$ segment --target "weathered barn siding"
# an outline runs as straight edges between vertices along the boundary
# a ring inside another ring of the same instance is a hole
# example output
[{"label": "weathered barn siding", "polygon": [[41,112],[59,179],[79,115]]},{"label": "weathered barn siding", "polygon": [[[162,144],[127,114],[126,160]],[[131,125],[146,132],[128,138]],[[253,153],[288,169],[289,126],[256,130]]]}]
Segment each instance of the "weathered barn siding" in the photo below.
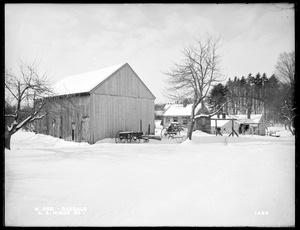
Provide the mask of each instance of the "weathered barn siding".
[{"label": "weathered barn siding", "polygon": [[75,95],[68,95],[56,97],[48,100],[52,100],[46,108],[51,113],[40,121],[37,121],[37,132],[62,138],[69,141],[75,141],[79,142],[84,141],[92,144],[104,138],[114,138],[118,131],[141,131],[148,134],[148,128],[150,124],[150,133],[154,133],[154,103],[155,97],[128,64],[124,64],[100,83],[87,92],[79,93]]},{"label": "weathered barn siding", "polygon": [[[118,131],[141,131],[144,133],[148,132],[148,127],[150,124],[150,132],[154,134],[154,100],[155,98],[148,89],[138,77],[128,64],[120,69],[94,89],[91,92],[91,115],[92,113],[91,126],[95,129],[92,135],[92,142],[105,138],[114,137]],[[139,127],[141,123],[143,127]]]},{"label": "weathered barn siding", "polygon": [[90,140],[90,134],[88,130],[90,129],[89,123],[90,111],[90,99],[89,95],[81,96],[65,97],[58,97],[49,99],[49,101],[45,106],[44,110],[48,115],[41,120],[36,120],[35,126],[36,132],[64,139],[70,141],[75,140],[73,141],[82,142],[80,141],[89,142]]},{"label": "weathered barn siding", "polygon": [[153,100],[148,99],[119,96],[101,95],[95,94],[91,94],[91,112],[93,115],[91,120],[90,118],[90,124],[93,130],[91,139],[92,143],[104,138],[113,138],[118,131],[140,131],[140,120],[142,120],[142,132],[144,133],[148,132],[148,126],[150,123],[150,132],[153,133],[154,131],[154,104]]},{"label": "weathered barn siding", "polygon": [[[91,92],[91,114],[90,125],[91,129],[94,129],[91,136],[91,142],[95,142],[104,138],[113,138],[118,131],[141,131],[144,133],[148,132],[148,127],[150,124],[150,132],[154,134],[154,102],[155,98],[148,88],[147,88],[128,64],[126,64],[95,88]],[[139,126],[142,122],[142,127]]]}]

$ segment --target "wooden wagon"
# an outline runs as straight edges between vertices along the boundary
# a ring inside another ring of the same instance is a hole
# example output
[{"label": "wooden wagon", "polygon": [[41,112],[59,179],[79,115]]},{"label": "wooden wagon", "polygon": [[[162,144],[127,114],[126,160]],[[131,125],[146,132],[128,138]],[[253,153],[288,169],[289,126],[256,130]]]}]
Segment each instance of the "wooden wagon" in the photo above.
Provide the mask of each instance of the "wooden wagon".
[{"label": "wooden wagon", "polygon": [[173,122],[167,127],[162,129],[161,132],[161,138],[175,138],[180,137],[180,138],[183,136],[180,136],[180,132],[187,131],[177,122]]},{"label": "wooden wagon", "polygon": [[143,132],[125,131],[118,131],[115,137],[115,142],[118,143],[139,143],[143,140],[145,143],[149,142],[149,139],[161,140],[161,138],[156,136],[150,135],[143,135]]}]

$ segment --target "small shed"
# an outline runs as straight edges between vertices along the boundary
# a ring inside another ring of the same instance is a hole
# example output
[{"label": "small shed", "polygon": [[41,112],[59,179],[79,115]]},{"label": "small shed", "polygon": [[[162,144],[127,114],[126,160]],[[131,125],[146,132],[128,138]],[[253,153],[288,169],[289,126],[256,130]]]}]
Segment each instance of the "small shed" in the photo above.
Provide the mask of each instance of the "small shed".
[{"label": "small shed", "polygon": [[226,114],[224,118],[223,118],[222,114],[221,116],[216,115],[212,116],[211,125],[211,132],[212,134],[216,134],[217,132],[216,128],[218,128],[221,133],[224,134],[231,134],[232,132],[232,127],[237,133],[240,124],[236,121],[238,120],[229,120],[232,119],[236,119],[232,116],[230,116]]},{"label": "small shed", "polygon": [[94,71],[71,76],[63,79],[55,85],[57,95],[51,98],[47,98],[48,102],[43,110],[49,114],[41,120],[36,121],[35,126],[36,132],[54,136],[70,141],[94,143],[105,138],[113,138],[118,131],[141,131],[146,134],[150,128],[150,133],[154,133],[154,103],[155,97],[152,93],[130,66],[128,63],[122,63],[117,65]]},{"label": "small shed", "polygon": [[[251,119],[247,118],[247,115],[243,114],[239,115],[226,115],[226,118],[233,119],[237,119],[233,121],[233,127],[236,133],[243,134],[250,134],[265,135],[265,125],[264,121],[263,116],[262,114],[251,114],[250,117]],[[216,133],[215,127],[219,128],[221,133],[226,133],[228,134],[232,132],[232,122],[229,120],[222,120],[221,116],[219,120],[215,120],[216,119],[218,118],[216,114],[212,117],[214,120],[211,120],[211,127],[212,133]]]},{"label": "small shed", "polygon": [[195,119],[195,130],[200,130],[207,133],[211,133],[211,118],[209,114],[210,112],[207,107],[204,103],[203,101],[200,105],[199,109],[196,114]]},{"label": "small shed", "polygon": [[235,115],[233,116],[237,119],[237,123],[239,124],[238,132],[241,133],[248,134],[265,135],[265,123],[263,114],[252,114],[250,115],[250,119],[244,114],[240,115]]}]

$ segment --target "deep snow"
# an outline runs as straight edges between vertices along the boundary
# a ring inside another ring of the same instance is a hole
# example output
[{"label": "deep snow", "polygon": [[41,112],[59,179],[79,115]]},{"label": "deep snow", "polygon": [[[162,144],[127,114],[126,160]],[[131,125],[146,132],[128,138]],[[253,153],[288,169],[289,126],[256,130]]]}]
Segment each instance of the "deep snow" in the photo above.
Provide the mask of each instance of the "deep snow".
[{"label": "deep snow", "polygon": [[148,143],[132,144],[114,144],[113,140],[107,139],[94,144],[68,142],[48,136],[25,132],[19,132],[12,136],[12,150],[5,150],[5,226],[12,226],[293,226],[295,222],[295,139],[287,134],[280,137],[255,136],[223,137],[205,134],[198,131],[194,133],[192,141],[187,140],[180,144],[178,140],[169,139],[160,141],[152,140]]}]

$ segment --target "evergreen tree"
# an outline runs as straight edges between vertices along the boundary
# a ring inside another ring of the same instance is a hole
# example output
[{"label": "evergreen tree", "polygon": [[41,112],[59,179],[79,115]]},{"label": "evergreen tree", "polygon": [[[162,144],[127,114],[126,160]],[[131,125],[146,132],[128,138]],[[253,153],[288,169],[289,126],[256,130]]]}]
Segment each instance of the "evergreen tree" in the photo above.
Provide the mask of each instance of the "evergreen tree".
[{"label": "evergreen tree", "polygon": [[[212,107],[214,111],[218,110],[222,105],[223,104],[228,100],[228,92],[229,92],[227,87],[220,83],[216,85],[215,85],[210,92],[209,96],[208,97],[208,104],[209,102],[211,109]],[[222,107],[222,112],[225,112]]]},{"label": "evergreen tree", "polygon": [[285,105],[285,111],[282,110],[283,107],[281,105],[283,101],[288,101],[287,106],[292,100],[287,96],[291,95],[289,93],[283,94],[283,88],[275,75],[272,75],[269,79],[264,72],[262,76],[259,72],[254,77],[250,72],[247,77],[242,76],[241,78],[235,77],[233,81],[230,79],[227,81],[226,86],[228,90],[227,95],[231,102],[228,106],[228,110],[230,114],[239,114],[237,113],[246,114],[250,119],[250,114],[264,113],[267,121],[278,122],[282,122],[284,115],[288,113]]}]

